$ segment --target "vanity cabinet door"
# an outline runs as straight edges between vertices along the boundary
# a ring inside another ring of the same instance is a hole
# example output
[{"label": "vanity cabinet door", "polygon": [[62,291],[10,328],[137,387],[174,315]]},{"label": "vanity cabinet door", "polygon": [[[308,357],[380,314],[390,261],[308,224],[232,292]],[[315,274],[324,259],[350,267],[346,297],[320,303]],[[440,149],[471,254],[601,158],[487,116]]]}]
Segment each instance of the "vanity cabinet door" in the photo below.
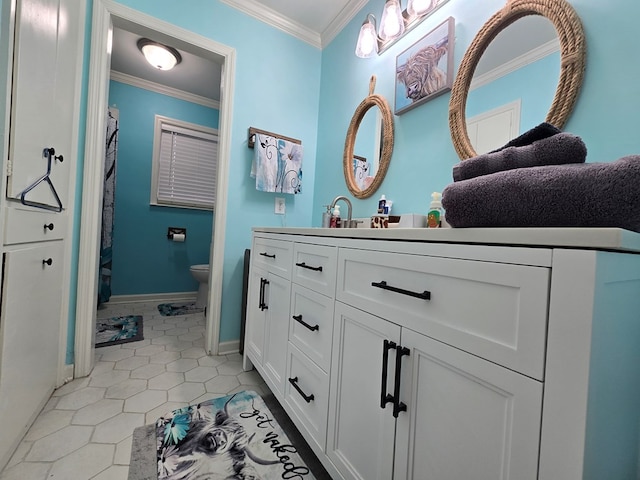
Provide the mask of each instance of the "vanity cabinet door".
[{"label": "vanity cabinet door", "polygon": [[265,336],[263,366],[267,381],[278,398],[282,399],[284,395],[284,384],[286,371],[289,322],[289,311],[291,283],[287,280],[270,273],[264,286],[265,309],[266,308]]},{"label": "vanity cabinet door", "polygon": [[[345,479],[378,480],[392,479],[395,429],[395,419],[392,414],[393,404],[381,407],[383,356],[384,340],[398,343],[400,338],[400,327],[377,317],[336,301],[330,389],[329,420],[326,453]],[[388,350],[386,393],[393,393],[395,350]]]},{"label": "vanity cabinet door", "polygon": [[472,479],[477,480],[537,480],[537,472],[541,417],[542,383],[407,329],[403,329],[401,344],[409,349],[409,355],[403,358],[401,399],[408,408],[397,417],[394,480],[429,478],[444,480]]},{"label": "vanity cabinet door", "polygon": [[262,269],[252,265],[248,285],[245,336],[245,354],[255,366],[262,366],[263,361],[264,339],[266,322],[267,310],[263,308],[264,296],[264,280],[267,279],[268,273]]},{"label": "vanity cabinet door", "polygon": [[248,358],[265,379],[276,396],[281,400],[284,389],[284,380],[286,368],[289,321],[289,308],[291,285],[289,281],[253,265],[251,269],[247,302],[247,318],[245,340],[245,348]]}]

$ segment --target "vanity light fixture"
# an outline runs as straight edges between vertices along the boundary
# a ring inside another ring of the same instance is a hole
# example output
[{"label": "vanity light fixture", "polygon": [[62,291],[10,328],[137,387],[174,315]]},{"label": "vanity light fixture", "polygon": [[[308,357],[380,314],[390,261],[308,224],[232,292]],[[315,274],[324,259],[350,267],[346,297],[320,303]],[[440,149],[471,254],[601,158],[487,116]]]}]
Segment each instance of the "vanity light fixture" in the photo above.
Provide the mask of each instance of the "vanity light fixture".
[{"label": "vanity light fixture", "polygon": [[379,54],[409,31],[434,10],[437,4],[443,3],[447,0],[408,0],[406,11],[401,9],[400,0],[386,0],[381,18],[379,29],[376,33],[376,20],[372,14],[368,14],[360,30],[355,52],[356,56],[363,58],[369,58],[375,53]]},{"label": "vanity light fixture", "polygon": [[180,53],[176,49],[159,43],[146,38],[142,38],[138,40],[137,45],[147,61],[154,67],[161,70],[170,70],[182,61]]}]

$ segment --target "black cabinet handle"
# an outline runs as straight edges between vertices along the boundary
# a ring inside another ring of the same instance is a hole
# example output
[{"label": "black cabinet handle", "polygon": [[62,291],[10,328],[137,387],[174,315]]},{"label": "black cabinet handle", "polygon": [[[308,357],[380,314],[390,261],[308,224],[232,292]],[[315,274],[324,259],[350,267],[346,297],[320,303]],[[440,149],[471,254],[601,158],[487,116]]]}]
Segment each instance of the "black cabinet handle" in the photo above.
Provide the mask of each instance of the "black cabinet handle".
[{"label": "black cabinet handle", "polygon": [[323,268],[322,266],[315,267],[306,265],[305,261],[300,263],[297,263],[295,264],[296,266],[304,268],[315,271],[322,272]]},{"label": "black cabinet handle", "polygon": [[312,331],[320,330],[319,329],[319,325],[317,324],[313,326],[309,325],[309,324],[302,320],[302,316],[301,314],[299,315],[293,315],[292,318],[308,329]]},{"label": "black cabinet handle", "polygon": [[268,309],[268,305],[265,302],[265,288],[269,283],[268,279],[261,278],[259,303],[259,307],[261,311]]},{"label": "black cabinet handle", "polygon": [[44,224],[44,230],[46,231],[47,229],[52,231],[54,228],[54,224],[52,223],[48,223],[50,224]]},{"label": "black cabinet handle", "polygon": [[402,360],[402,356],[410,356],[410,350],[397,344],[396,349],[395,381],[394,384],[394,400],[393,415],[396,419],[400,412],[408,410],[406,404],[399,400],[400,396],[401,368]]},{"label": "black cabinet handle", "polygon": [[41,264],[51,266],[53,262],[52,258],[47,258],[49,259],[43,259]]},{"label": "black cabinet handle", "polygon": [[388,354],[389,350],[396,348],[396,343],[385,339],[383,343],[383,351],[382,370],[381,393],[381,401],[380,405],[383,410],[387,403],[394,402],[394,397],[386,392],[386,388],[388,371]]},{"label": "black cabinet handle", "polygon": [[371,286],[391,291],[405,295],[426,300],[430,300],[431,294],[428,290],[421,293],[411,291],[388,285],[386,281],[382,281],[380,282],[371,282]]},{"label": "black cabinet handle", "polygon": [[261,252],[260,255],[266,257],[275,259],[276,257],[276,255],[274,254],[269,254],[265,252]]},{"label": "black cabinet handle", "polygon": [[293,377],[295,378],[289,378],[288,380],[291,384],[307,403],[309,403],[315,399],[314,394],[308,395],[305,394],[302,390],[297,383],[298,381],[298,377]]}]

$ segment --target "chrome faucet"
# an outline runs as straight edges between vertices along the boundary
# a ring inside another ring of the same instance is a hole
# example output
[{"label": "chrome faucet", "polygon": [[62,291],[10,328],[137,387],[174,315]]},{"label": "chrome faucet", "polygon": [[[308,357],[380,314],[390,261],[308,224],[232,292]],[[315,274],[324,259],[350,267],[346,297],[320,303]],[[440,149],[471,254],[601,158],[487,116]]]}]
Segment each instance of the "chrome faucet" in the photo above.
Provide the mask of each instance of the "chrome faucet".
[{"label": "chrome faucet", "polygon": [[342,221],[341,228],[355,228],[357,225],[357,221],[352,220],[352,205],[349,199],[345,196],[338,196],[330,203],[330,209],[334,208],[339,200],[344,200],[347,205],[347,219]]}]

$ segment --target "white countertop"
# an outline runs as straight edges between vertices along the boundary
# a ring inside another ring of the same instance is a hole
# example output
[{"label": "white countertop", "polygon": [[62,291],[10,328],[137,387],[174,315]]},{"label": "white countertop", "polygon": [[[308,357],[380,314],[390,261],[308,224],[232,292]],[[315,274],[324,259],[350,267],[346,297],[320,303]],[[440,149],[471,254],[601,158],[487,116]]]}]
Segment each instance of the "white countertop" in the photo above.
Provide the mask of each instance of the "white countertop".
[{"label": "white countertop", "polygon": [[387,229],[355,228],[336,229],[326,228],[282,227],[253,227],[253,232],[329,237],[396,240],[448,243],[479,244],[581,248],[635,252],[640,254],[640,233],[617,228],[444,228],[438,229],[416,228],[391,228]]}]

